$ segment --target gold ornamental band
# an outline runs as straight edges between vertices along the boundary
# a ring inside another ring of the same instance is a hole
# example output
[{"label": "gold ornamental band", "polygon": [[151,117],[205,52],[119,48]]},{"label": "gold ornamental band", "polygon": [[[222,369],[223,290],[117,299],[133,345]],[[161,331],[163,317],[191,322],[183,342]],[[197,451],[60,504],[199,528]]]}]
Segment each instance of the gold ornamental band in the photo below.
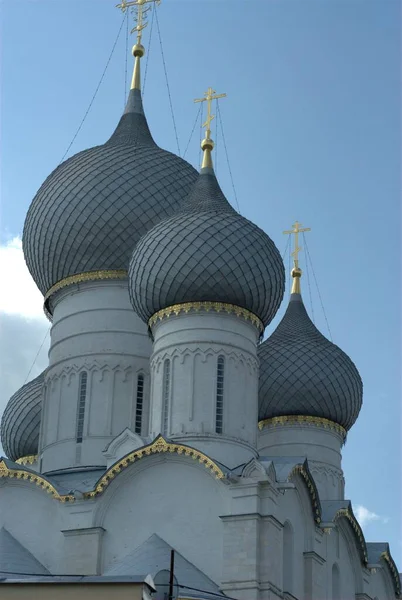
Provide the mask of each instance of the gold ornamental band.
[{"label": "gold ornamental band", "polygon": [[279,416],[259,421],[258,426],[260,430],[268,427],[289,426],[296,424],[303,425],[311,425],[335,431],[342,436],[344,441],[346,438],[347,432],[342,426],[328,419],[319,417],[298,415],[289,415],[287,416]]},{"label": "gold ornamental band", "polygon": [[261,320],[253,313],[245,309],[232,304],[217,302],[188,302],[170,306],[157,312],[149,319],[148,324],[151,329],[157,322],[183,313],[187,314],[191,312],[197,313],[201,311],[206,312],[212,311],[217,313],[222,312],[229,314],[233,314],[246,321],[250,321],[261,333],[264,331],[264,326]]},{"label": "gold ornamental band", "polygon": [[126,270],[99,270],[97,271],[92,271],[76,274],[65,278],[59,281],[48,290],[44,298],[44,310],[48,318],[52,316],[49,305],[50,298],[58,291],[71,285],[87,282],[105,280],[121,279],[122,280],[127,278],[128,274]]},{"label": "gold ornamental band", "polygon": [[15,461],[17,463],[15,464],[26,465],[31,465],[38,461],[38,455],[28,455],[20,458]]}]

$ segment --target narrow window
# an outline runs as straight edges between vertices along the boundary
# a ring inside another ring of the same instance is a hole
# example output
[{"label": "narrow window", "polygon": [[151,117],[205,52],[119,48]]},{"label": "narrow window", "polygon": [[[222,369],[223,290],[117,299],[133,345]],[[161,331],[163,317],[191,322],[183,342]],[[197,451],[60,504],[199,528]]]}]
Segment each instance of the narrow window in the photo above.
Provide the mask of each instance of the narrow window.
[{"label": "narrow window", "polygon": [[162,410],[162,434],[166,437],[168,433],[169,412],[170,380],[170,360],[166,359],[164,363],[163,378],[163,387]]},{"label": "narrow window", "polygon": [[135,433],[141,435],[142,429],[142,419],[143,407],[144,385],[144,375],[139,373],[137,380],[137,387],[136,406],[135,429]]},{"label": "narrow window", "polygon": [[215,427],[216,433],[222,434],[223,430],[223,405],[224,383],[224,357],[219,355],[217,363],[217,375],[216,398],[216,422]]},{"label": "narrow window", "polygon": [[77,415],[77,419],[76,438],[77,443],[82,443],[83,435],[83,431],[85,412],[85,407],[87,387],[87,372],[84,371],[80,374],[79,381],[78,411]]},{"label": "narrow window", "polygon": [[341,591],[340,572],[337,564],[334,564],[332,568],[332,600],[341,600]]},{"label": "narrow window", "polygon": [[282,558],[283,564],[283,592],[293,593],[293,564],[294,558],[293,535],[293,531],[290,524],[286,522],[283,528],[283,554]]}]

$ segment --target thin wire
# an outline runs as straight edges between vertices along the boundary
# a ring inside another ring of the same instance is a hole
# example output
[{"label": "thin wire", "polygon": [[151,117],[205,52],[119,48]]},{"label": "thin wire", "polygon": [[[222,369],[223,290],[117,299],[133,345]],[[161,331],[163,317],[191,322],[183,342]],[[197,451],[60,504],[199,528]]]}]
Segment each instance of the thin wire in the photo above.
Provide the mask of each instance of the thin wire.
[{"label": "thin wire", "polygon": [[[306,264],[306,269],[308,286],[310,303],[311,308],[312,320],[315,325],[315,320],[314,309],[313,304],[311,287],[310,283],[309,266],[309,262],[307,259]],[[305,235],[303,231],[303,242],[305,245]]]},{"label": "thin wire", "polygon": [[308,247],[305,237],[303,233],[304,242],[307,256],[310,262],[311,267],[318,294],[320,301],[321,306],[324,316],[328,330],[331,343],[333,340],[331,331],[325,310],[318,284],[313,265]]},{"label": "thin wire", "polygon": [[183,155],[183,157],[184,159],[186,155],[191,142],[194,131],[197,124],[199,115],[202,107],[202,103],[201,102],[194,122],[194,123],[188,142]]},{"label": "thin wire", "polygon": [[82,120],[72,140],[60,161],[59,164],[63,162],[79,133],[93,104],[104,78],[115,49],[123,27],[125,19],[123,18],[115,41],[103,72],[94,94],[91,100]]},{"label": "thin wire", "polygon": [[162,43],[157,12],[155,9],[156,22],[158,33],[163,63],[167,87],[169,100],[171,112],[173,124],[179,156],[181,155],[179,141],[178,136],[174,114],[173,107],[170,90],[169,85],[167,72]]},{"label": "thin wire", "polygon": [[125,74],[124,95],[124,100],[123,111],[125,107],[127,100],[127,84],[128,62],[128,50],[129,28],[129,22],[128,17],[129,11],[126,11],[126,36],[125,57]]},{"label": "thin wire", "polygon": [[[289,251],[288,267],[289,285],[289,297],[291,294],[292,284],[291,267],[291,252]],[[290,236],[289,237],[290,239]]]},{"label": "thin wire", "polygon": [[26,377],[23,386],[27,382],[33,368],[35,364],[41,350],[49,333],[51,327],[50,325],[46,332],[45,336],[39,348],[32,364],[30,368]]},{"label": "thin wire", "polygon": [[228,166],[230,176],[234,195],[237,208],[237,209],[240,215],[241,214],[238,200],[234,183],[232,171],[230,165],[228,153],[227,148],[226,141],[224,133],[223,124],[221,113],[218,100],[216,100],[217,106],[217,114],[219,119],[224,147]]},{"label": "thin wire", "polygon": [[203,105],[205,103],[201,102],[201,106],[200,125],[200,131],[199,150],[198,165],[201,166],[201,154],[202,152],[201,145],[203,137],[203,112],[204,114]]},{"label": "thin wire", "polygon": [[287,242],[285,248],[285,249],[282,256],[282,261],[284,261],[287,251],[288,247],[290,243],[290,236],[288,236]]},{"label": "thin wire", "polygon": [[142,88],[142,95],[144,98],[145,92],[145,87],[147,79],[148,65],[149,61],[149,57],[151,46],[152,37],[153,29],[154,19],[156,8],[155,3],[153,3],[152,12],[151,24],[150,31],[148,48],[148,52],[146,54],[146,62],[145,66],[144,79]]},{"label": "thin wire", "polygon": [[[215,154],[215,171],[217,175],[218,173],[218,119],[216,119],[216,131]],[[216,103],[217,105],[218,101],[216,98]]]}]

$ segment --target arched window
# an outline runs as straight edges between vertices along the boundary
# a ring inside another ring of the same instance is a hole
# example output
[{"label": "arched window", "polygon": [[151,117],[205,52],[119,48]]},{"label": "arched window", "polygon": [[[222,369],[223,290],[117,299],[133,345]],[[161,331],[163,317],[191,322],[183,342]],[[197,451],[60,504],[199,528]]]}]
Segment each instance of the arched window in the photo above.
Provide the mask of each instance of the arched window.
[{"label": "arched window", "polygon": [[83,432],[85,413],[85,409],[87,389],[87,371],[80,372],[79,380],[78,403],[77,415],[76,430],[76,443],[82,443],[83,436]]},{"label": "arched window", "polygon": [[142,431],[142,420],[143,408],[144,386],[144,374],[140,373],[137,378],[137,385],[136,404],[135,427],[135,433],[141,435]]},{"label": "arched window", "polygon": [[337,564],[333,564],[332,571],[332,600],[342,600],[341,595],[340,573],[339,568]]},{"label": "arched window", "polygon": [[223,431],[223,420],[224,380],[224,357],[219,355],[217,362],[217,373],[216,396],[216,413],[215,432],[221,434]]},{"label": "arched window", "polygon": [[285,522],[283,529],[283,558],[282,556],[283,563],[283,592],[287,592],[292,593],[293,591],[294,549],[293,536],[293,530],[289,522]]},{"label": "arched window", "polygon": [[170,360],[167,358],[164,362],[163,373],[163,379],[162,402],[162,434],[166,437],[168,433],[169,417],[169,411],[170,389]]}]

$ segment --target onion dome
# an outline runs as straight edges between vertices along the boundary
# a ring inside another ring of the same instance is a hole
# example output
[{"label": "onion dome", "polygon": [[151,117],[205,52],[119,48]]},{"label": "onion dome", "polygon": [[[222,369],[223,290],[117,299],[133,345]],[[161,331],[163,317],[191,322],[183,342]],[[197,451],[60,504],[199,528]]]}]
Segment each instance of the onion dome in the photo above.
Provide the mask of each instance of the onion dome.
[{"label": "onion dome", "polygon": [[97,278],[101,278],[99,272],[127,271],[133,247],[143,234],[163,218],[172,214],[187,195],[197,176],[196,170],[188,163],[174,154],[158,147],[151,135],[143,109],[140,87],[140,59],[144,53],[143,45],[137,44],[133,48],[135,64],[132,86],[125,111],[114,133],[106,143],[80,152],[59,165],[47,178],[32,201],[26,217],[23,234],[23,248],[26,262],[30,272],[41,292],[45,295],[58,282],[74,275],[90,272],[97,272]]},{"label": "onion dome", "polygon": [[21,387],[10,399],[4,411],[1,422],[0,430],[1,442],[6,454],[11,460],[15,461],[23,457],[38,454],[38,449],[39,435],[42,405],[42,397],[44,382],[44,372],[38,376],[38,377]]},{"label": "onion dome", "polygon": [[304,306],[300,290],[300,282],[301,272],[296,261],[296,267],[292,270],[293,286],[288,307],[282,320],[274,332],[258,349],[260,364],[259,393],[259,421],[281,416],[307,416],[327,419],[349,430],[356,420],[361,409],[363,387],[359,372],[349,357],[337,346],[325,338],[311,321]]},{"label": "onion dome", "polygon": [[211,151],[213,147],[209,128],[202,144],[204,155],[201,171],[193,189],[177,214],[159,223],[142,238],[134,250],[129,269],[129,286],[132,304],[138,315],[145,321],[162,309],[181,303],[196,302],[217,302],[231,304],[249,311],[255,315],[266,325],[272,320],[282,300],[284,288],[284,269],[282,260],[274,243],[260,228],[237,213],[226,199],[218,183],[212,166]]}]

